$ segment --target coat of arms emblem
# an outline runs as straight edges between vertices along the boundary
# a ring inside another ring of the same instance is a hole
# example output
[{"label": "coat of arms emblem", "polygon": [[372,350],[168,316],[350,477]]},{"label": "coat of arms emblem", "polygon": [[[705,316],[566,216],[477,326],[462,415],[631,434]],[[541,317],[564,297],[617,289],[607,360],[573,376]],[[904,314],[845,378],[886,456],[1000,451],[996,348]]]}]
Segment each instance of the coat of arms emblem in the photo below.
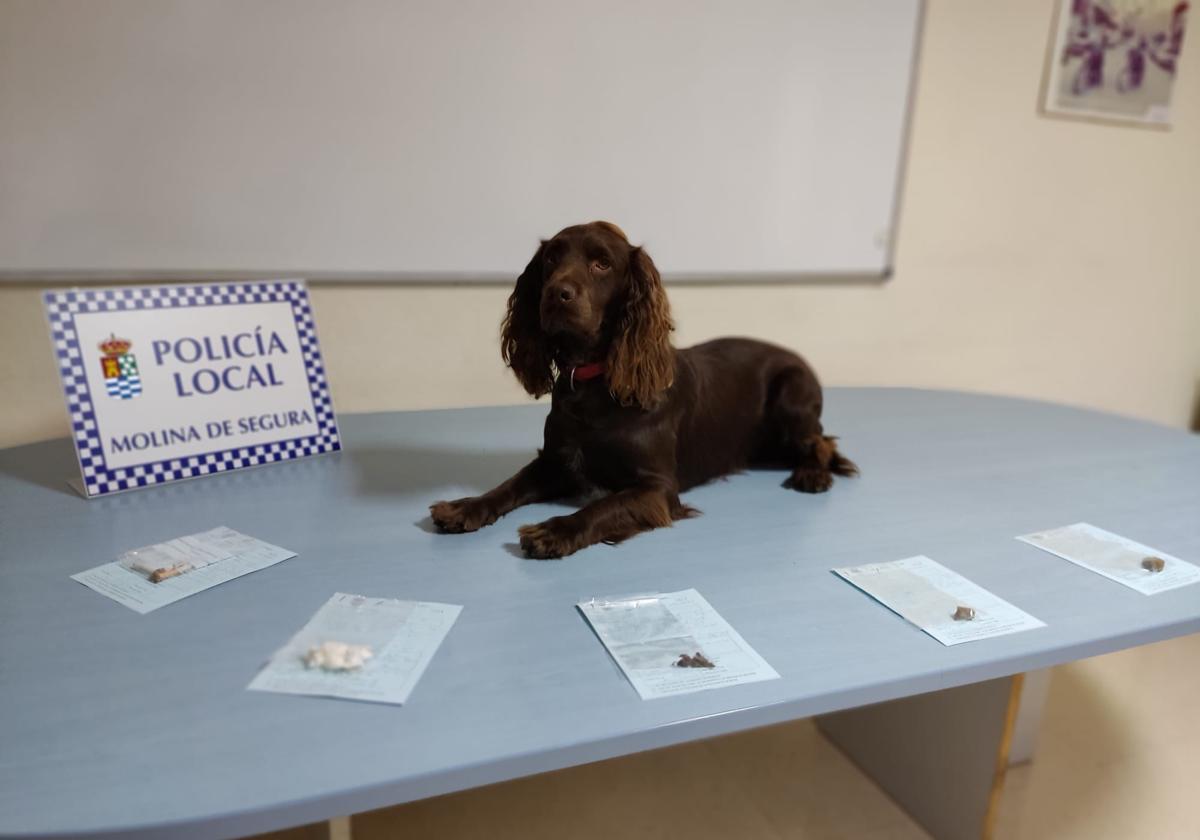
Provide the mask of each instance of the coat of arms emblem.
[{"label": "coat of arms emblem", "polygon": [[109,338],[98,345],[102,352],[101,363],[107,392],[111,398],[130,399],[141,394],[142,386],[135,356],[129,352],[133,342],[126,339],[121,339],[112,334]]}]

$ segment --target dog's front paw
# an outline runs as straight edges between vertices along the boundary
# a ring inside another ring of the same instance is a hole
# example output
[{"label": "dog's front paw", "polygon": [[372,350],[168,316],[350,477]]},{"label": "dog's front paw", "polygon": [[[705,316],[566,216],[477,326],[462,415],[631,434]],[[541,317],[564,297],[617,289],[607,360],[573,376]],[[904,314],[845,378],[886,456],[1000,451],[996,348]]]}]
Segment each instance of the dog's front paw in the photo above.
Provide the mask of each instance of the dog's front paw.
[{"label": "dog's front paw", "polygon": [[813,468],[796,469],[791,476],[782,485],[787,488],[806,493],[822,493],[827,491],[831,488],[833,481],[833,475],[830,471]]},{"label": "dog's front paw", "polygon": [[570,554],[582,547],[581,541],[574,525],[565,517],[555,517],[541,523],[523,526],[518,529],[521,547],[528,557],[539,559],[561,558]]},{"label": "dog's front paw", "polygon": [[480,498],[475,497],[449,501],[439,501],[430,506],[430,515],[435,526],[443,533],[457,533],[472,532],[492,523],[498,518],[491,506]]}]

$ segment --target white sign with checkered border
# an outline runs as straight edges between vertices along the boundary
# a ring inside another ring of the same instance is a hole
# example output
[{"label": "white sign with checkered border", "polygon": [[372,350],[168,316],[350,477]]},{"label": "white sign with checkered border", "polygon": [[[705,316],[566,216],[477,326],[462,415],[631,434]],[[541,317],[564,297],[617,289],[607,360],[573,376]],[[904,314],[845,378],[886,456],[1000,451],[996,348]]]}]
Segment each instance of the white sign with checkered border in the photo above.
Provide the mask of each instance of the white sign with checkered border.
[{"label": "white sign with checkered border", "polygon": [[168,285],[46,291],[43,297],[82,474],[82,489],[89,498],[168,482],[340,450],[340,439],[307,291],[301,280],[228,284]]}]

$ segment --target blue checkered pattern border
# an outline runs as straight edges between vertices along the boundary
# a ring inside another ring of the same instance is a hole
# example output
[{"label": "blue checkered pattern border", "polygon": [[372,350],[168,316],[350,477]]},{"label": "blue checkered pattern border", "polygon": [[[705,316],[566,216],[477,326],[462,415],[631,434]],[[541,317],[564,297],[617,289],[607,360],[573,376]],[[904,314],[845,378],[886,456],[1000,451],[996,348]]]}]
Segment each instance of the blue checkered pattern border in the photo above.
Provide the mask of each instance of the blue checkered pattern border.
[{"label": "blue checkered pattern border", "polygon": [[[258,283],[155,286],[47,291],[43,296],[86,491],[89,497],[257,465],[277,462],[340,450],[341,444],[307,290],[301,280]],[[318,434],[306,437],[112,469],[107,468],[85,370],[86,361],[80,349],[74,325],[76,313],[146,309],[162,309],[264,302],[289,302],[292,307],[315,410]]]}]

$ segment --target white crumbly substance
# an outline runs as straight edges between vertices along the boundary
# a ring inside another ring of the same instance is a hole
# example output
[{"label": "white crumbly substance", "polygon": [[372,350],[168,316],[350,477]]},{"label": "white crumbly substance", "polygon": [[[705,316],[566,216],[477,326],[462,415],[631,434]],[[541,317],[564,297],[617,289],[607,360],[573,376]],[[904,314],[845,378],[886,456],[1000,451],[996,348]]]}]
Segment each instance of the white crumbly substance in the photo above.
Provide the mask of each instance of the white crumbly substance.
[{"label": "white crumbly substance", "polygon": [[327,671],[348,671],[360,669],[373,654],[369,646],[350,644],[334,641],[326,641],[320,645],[310,648],[303,658],[306,668],[320,668]]}]

